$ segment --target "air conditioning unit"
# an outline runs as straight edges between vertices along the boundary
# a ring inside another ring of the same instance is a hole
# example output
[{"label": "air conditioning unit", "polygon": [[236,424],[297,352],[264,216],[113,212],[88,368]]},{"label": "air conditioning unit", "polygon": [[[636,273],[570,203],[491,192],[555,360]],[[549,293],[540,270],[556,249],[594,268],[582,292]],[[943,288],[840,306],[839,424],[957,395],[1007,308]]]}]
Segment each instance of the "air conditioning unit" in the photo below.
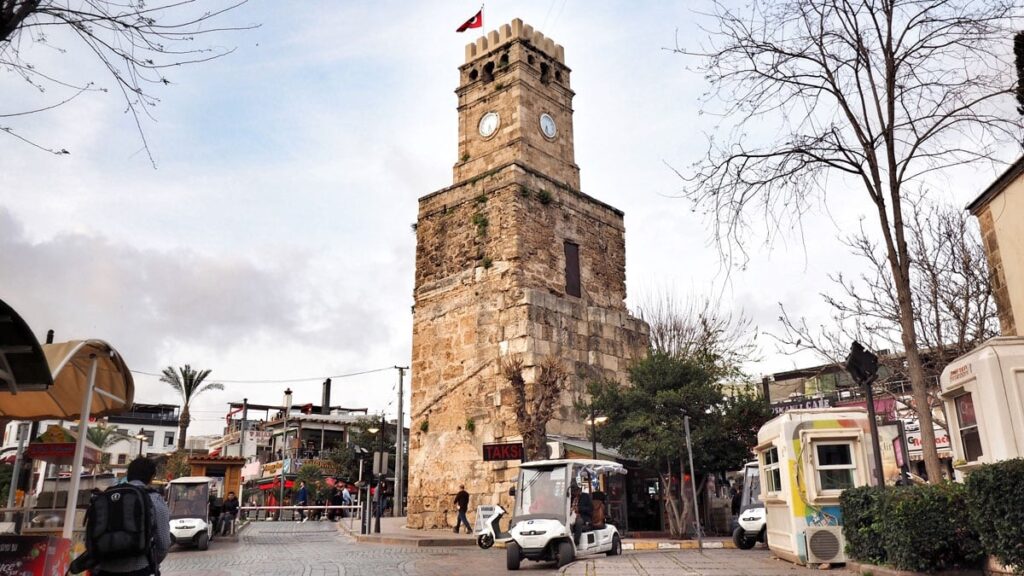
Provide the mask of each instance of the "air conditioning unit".
[{"label": "air conditioning unit", "polygon": [[557,441],[551,441],[547,443],[547,459],[560,459],[564,457],[562,446],[561,442]]},{"label": "air conditioning unit", "polygon": [[825,526],[823,527],[807,527],[805,533],[808,564],[817,564],[828,563],[833,564],[846,562],[845,549],[845,543],[841,526]]}]

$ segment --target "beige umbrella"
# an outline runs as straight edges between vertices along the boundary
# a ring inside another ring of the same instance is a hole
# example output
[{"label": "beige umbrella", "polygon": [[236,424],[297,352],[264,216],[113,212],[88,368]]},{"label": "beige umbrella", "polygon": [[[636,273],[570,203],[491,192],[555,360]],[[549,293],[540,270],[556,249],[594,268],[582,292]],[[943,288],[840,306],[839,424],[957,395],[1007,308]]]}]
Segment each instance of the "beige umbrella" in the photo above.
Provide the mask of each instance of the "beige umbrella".
[{"label": "beige umbrella", "polygon": [[27,420],[56,419],[81,421],[72,464],[71,481],[62,537],[71,538],[72,534],[89,418],[124,412],[132,406],[134,392],[134,383],[131,374],[122,358],[112,346],[101,340],[84,340],[42,345],[53,379],[53,385],[44,391],[27,392],[0,395],[0,416],[13,419]]}]

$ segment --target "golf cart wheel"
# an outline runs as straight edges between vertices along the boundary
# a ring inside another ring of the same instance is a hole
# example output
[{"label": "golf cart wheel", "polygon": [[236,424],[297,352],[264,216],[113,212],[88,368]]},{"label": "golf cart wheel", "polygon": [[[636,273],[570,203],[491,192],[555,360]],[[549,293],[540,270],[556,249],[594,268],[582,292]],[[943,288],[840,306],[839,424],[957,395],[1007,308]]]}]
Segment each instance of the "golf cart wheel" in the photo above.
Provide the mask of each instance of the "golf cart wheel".
[{"label": "golf cart wheel", "polygon": [[209,539],[208,535],[204,532],[199,535],[197,542],[197,546],[198,550],[203,551],[207,550],[209,547]]},{"label": "golf cart wheel", "polygon": [[561,568],[569,564],[574,561],[574,548],[572,542],[568,541],[563,541],[558,544],[558,567]]},{"label": "golf cart wheel", "polygon": [[738,549],[747,550],[752,549],[756,543],[756,538],[749,538],[742,527],[737,527],[733,534],[733,542]]},{"label": "golf cart wheel", "polygon": [[522,558],[520,546],[515,542],[513,541],[508,543],[506,548],[507,566],[507,570],[512,571],[519,570]]},{"label": "golf cart wheel", "polygon": [[616,556],[621,555],[622,551],[622,547],[621,540],[618,534],[614,534],[613,536],[611,549],[607,552],[607,556]]},{"label": "golf cart wheel", "polygon": [[494,542],[494,538],[488,534],[483,534],[478,537],[477,542],[479,547],[483,549],[488,549],[493,546]]}]

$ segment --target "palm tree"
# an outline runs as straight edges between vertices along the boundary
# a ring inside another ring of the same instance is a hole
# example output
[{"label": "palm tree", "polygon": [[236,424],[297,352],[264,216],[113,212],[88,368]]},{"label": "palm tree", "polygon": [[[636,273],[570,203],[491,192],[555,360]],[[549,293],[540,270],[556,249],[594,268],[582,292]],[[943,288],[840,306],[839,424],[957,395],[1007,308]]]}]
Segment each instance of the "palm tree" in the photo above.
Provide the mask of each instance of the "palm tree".
[{"label": "palm tree", "polygon": [[87,440],[102,450],[102,460],[98,467],[102,470],[108,467],[110,459],[110,455],[106,450],[122,440],[130,440],[130,437],[119,431],[116,426],[112,426],[102,423],[97,423],[97,425],[92,427],[87,428]]},{"label": "palm tree", "polygon": [[198,395],[207,390],[223,390],[223,385],[219,383],[204,383],[205,378],[210,374],[210,370],[204,370],[196,371],[187,364],[177,369],[169,366],[163,369],[160,381],[167,383],[181,395],[182,401],[182,408],[179,420],[178,450],[183,450],[186,442],[186,432],[190,422],[189,404]]}]

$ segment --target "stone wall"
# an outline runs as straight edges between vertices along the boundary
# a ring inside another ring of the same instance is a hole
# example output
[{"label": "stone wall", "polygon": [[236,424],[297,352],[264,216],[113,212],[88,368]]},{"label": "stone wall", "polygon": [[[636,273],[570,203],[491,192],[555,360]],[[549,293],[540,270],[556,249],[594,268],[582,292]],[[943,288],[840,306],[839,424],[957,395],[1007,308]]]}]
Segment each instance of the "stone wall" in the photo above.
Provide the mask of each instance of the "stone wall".
[{"label": "stone wall", "polygon": [[[453,497],[460,483],[465,483],[473,506],[497,502],[511,506],[507,493],[518,471],[517,463],[483,463],[482,443],[521,440],[514,418],[512,391],[500,374],[499,357],[519,353],[528,367],[526,378],[532,382],[534,368],[546,354],[561,357],[572,375],[555,418],[548,424],[548,432],[585,438],[584,426],[572,406],[584,391],[584,377],[600,376],[624,380],[629,362],[647,351],[647,325],[629,315],[625,307],[625,252],[622,213],[513,161],[478,177],[422,198],[417,229],[417,262],[413,346],[408,518],[411,527],[452,526],[454,519]],[[580,245],[582,297],[566,296],[563,242],[567,239]]]}]

